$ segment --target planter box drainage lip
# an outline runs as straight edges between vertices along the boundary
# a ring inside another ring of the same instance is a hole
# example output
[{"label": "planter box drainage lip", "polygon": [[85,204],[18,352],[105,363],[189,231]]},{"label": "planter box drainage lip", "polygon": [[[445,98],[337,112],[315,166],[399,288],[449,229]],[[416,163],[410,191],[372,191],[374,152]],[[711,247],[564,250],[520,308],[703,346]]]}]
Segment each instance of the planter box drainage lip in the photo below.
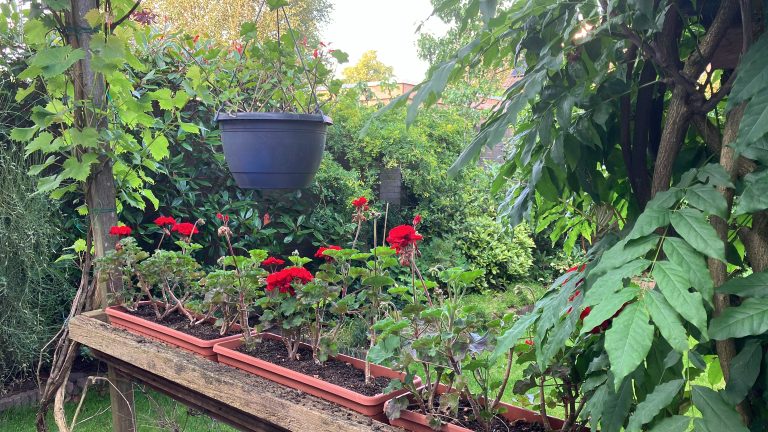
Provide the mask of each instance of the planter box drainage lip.
[{"label": "planter box drainage lip", "polygon": [[333,122],[330,117],[323,114],[309,114],[295,113],[273,112],[240,112],[228,113],[222,112],[216,114],[214,121],[250,120],[281,121],[296,121],[321,122],[331,126]]}]

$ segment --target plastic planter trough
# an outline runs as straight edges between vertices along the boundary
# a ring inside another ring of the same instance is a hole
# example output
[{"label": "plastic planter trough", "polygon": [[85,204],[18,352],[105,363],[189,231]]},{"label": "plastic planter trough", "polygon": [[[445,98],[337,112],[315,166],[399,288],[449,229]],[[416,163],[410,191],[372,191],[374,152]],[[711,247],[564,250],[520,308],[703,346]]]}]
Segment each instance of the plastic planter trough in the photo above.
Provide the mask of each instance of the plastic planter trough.
[{"label": "plastic planter trough", "polygon": [[[210,340],[204,340],[148,320],[132,315],[123,306],[112,306],[105,309],[106,313],[109,317],[110,322],[113,326],[124,329],[134,334],[151,338],[189,351],[213,361],[217,361],[217,356],[213,348],[216,343],[237,340],[243,336],[239,334]],[[232,330],[239,331],[239,326],[235,325]],[[147,304],[150,302],[140,302],[140,305]],[[213,318],[208,322],[213,323]]]},{"label": "plastic planter trough", "polygon": [[[408,410],[400,410],[400,418],[389,420],[390,425],[402,428],[408,431],[417,432],[435,432],[435,430],[429,427],[427,417],[420,412]],[[506,408],[506,412],[501,415],[511,423],[520,420],[530,423],[542,423],[541,416],[539,413],[519,407],[503,403],[499,405]],[[473,432],[472,430],[453,424],[443,424],[440,430],[442,432]],[[552,428],[558,429],[562,427],[564,423],[563,420],[547,416]],[[447,386],[440,385],[438,394],[444,394],[447,390]],[[390,399],[386,404],[393,403]],[[585,432],[589,430],[585,429]]]},{"label": "plastic planter trough", "polygon": [[325,145],[327,126],[332,124],[331,118],[321,114],[304,114],[273,112],[260,113],[254,112],[242,112],[238,113],[218,113],[215,119],[219,124],[225,159],[238,186],[247,189],[298,189],[308,187],[312,182],[321,162]]},{"label": "plastic planter trough", "polygon": [[[383,422],[387,421],[383,411],[385,402],[395,397],[405,394],[407,390],[401,389],[385,394],[380,394],[373,396],[366,396],[340,386],[326,382],[320,379],[291,370],[237,351],[242,344],[242,340],[232,340],[214,345],[214,350],[218,355],[219,363],[229,365],[252,373],[278,383],[335,403]],[[371,372],[374,377],[383,377],[393,379],[404,379],[405,375],[388,368],[377,365],[371,365]],[[336,355],[334,359],[347,363],[360,370],[365,370],[365,361],[344,355]],[[272,334],[262,334],[263,338],[279,340],[282,337]]]}]

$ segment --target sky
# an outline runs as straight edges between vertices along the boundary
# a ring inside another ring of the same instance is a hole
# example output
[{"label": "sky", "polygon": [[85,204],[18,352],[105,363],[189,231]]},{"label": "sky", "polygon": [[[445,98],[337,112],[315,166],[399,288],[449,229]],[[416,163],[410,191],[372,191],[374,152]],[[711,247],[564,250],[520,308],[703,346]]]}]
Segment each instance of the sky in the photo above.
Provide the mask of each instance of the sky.
[{"label": "sky", "polygon": [[[363,53],[368,50],[376,50],[379,60],[394,68],[395,77],[402,82],[417,83],[422,81],[429,65],[417,57],[416,43],[418,36],[415,32],[418,25],[428,17],[432,11],[430,0],[388,0],[384,2],[377,0],[333,0],[334,9],[331,15],[331,21],[322,33],[324,41],[332,42],[332,46],[349,54],[349,63],[341,65],[340,69],[357,63]],[[447,31],[447,25],[434,16],[428,20],[422,31],[440,35]]]}]

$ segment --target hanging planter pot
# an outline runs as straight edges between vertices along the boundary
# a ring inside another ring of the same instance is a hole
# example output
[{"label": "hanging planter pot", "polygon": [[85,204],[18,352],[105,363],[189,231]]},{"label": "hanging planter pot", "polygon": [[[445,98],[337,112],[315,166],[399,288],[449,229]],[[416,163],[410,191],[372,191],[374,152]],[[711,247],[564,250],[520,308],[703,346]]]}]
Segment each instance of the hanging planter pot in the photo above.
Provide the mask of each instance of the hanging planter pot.
[{"label": "hanging planter pot", "polygon": [[321,114],[304,114],[273,112],[264,113],[250,112],[218,113],[215,119],[219,124],[226,162],[238,186],[247,189],[296,189],[308,187],[312,182],[321,162],[325,145],[327,126],[332,124],[331,118]]}]

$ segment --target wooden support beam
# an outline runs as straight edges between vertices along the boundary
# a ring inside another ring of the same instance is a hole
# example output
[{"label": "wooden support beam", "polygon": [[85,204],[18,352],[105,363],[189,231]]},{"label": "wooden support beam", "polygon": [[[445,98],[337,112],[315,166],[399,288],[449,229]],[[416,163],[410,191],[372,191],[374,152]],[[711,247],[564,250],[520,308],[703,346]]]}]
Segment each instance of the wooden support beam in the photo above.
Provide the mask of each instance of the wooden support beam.
[{"label": "wooden support beam", "polygon": [[109,364],[126,375],[142,381],[180,401],[203,411],[242,430],[251,431],[270,431],[392,432],[400,430],[329,402],[277,384],[240,370],[203,359],[180,349],[117,329],[99,320],[98,313],[89,316],[81,315],[74,317],[69,324],[71,338],[94,351]]},{"label": "wooden support beam", "polygon": [[110,365],[108,368],[108,378],[110,382],[110,396],[113,428],[113,432],[136,432],[136,419],[133,389],[130,377],[119,370]]}]

